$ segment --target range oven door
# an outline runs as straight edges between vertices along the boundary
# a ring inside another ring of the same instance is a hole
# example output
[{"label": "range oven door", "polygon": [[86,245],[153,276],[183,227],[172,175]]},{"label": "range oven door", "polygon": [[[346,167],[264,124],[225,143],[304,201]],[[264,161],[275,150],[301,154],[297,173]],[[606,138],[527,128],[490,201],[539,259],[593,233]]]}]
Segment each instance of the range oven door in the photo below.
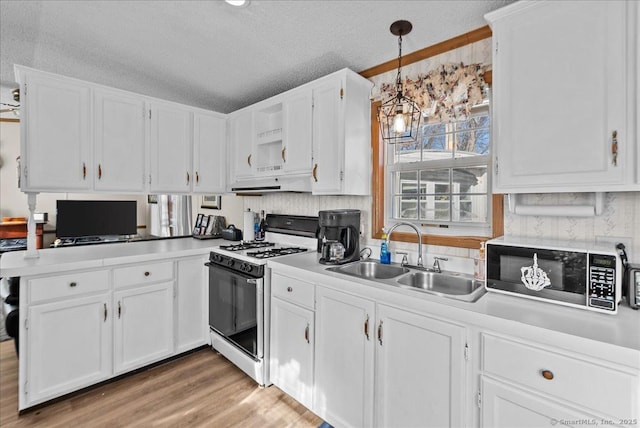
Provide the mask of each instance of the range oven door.
[{"label": "range oven door", "polygon": [[256,360],[262,357],[261,347],[262,337],[262,312],[261,302],[263,290],[263,279],[251,277],[215,264],[208,263],[209,271],[209,322],[210,328],[222,336],[238,348]]}]

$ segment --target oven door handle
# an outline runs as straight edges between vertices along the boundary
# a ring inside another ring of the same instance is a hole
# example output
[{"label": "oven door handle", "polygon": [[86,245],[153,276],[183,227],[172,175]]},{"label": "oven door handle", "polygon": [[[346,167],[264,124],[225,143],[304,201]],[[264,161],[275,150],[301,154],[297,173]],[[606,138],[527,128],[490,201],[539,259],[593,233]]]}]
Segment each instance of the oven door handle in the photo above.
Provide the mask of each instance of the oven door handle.
[{"label": "oven door handle", "polygon": [[254,278],[246,278],[246,283],[251,284],[255,284],[253,285],[257,284],[257,280]]},{"label": "oven door handle", "polygon": [[258,278],[247,275],[241,271],[236,270],[225,266],[210,262],[206,262],[204,265],[210,268],[219,269],[223,271],[229,272],[248,281],[248,283],[257,284],[257,280],[263,277]]}]

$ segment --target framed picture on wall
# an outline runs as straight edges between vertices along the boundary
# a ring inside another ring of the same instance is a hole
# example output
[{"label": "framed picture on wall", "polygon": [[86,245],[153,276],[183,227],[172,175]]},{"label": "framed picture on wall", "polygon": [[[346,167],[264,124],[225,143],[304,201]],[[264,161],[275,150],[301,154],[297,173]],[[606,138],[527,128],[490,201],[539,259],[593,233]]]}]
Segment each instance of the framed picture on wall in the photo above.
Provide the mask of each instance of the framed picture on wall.
[{"label": "framed picture on wall", "polygon": [[202,195],[201,206],[201,208],[214,209],[221,209],[221,195]]}]

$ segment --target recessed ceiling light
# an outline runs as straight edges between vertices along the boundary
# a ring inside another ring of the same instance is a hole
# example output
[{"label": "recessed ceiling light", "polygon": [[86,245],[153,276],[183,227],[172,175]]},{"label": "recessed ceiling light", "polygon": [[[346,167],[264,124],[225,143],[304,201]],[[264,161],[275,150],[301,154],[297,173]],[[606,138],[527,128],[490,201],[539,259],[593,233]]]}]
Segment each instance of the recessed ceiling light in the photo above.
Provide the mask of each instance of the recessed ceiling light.
[{"label": "recessed ceiling light", "polygon": [[250,1],[248,0],[225,0],[227,3],[233,6],[240,7],[245,7],[249,5]]}]

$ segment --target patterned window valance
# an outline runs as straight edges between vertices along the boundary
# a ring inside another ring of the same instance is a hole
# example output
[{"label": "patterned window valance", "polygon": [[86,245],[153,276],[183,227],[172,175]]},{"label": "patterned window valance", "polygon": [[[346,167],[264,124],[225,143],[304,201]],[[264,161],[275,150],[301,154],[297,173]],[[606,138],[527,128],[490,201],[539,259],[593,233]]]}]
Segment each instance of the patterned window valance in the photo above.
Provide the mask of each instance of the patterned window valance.
[{"label": "patterned window valance", "polygon": [[[482,64],[446,63],[431,71],[426,74],[419,74],[415,80],[405,77],[403,85],[405,95],[412,98],[417,102],[425,116],[425,122],[448,122],[466,119],[474,105],[482,103],[487,97],[487,90],[488,86],[484,80],[483,75],[491,67]],[[381,98],[386,99],[396,95],[395,83],[383,83],[380,88]]]}]

